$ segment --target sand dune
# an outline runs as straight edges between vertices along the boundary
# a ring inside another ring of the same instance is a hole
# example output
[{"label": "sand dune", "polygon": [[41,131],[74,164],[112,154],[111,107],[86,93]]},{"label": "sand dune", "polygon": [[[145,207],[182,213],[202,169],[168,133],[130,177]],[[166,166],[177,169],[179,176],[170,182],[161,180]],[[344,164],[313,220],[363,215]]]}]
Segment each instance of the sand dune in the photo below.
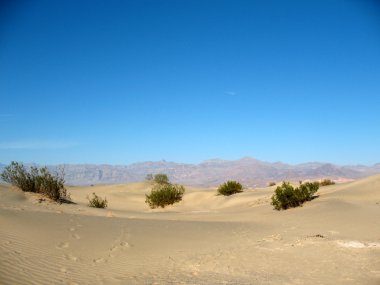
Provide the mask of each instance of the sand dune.
[{"label": "sand dune", "polygon": [[[325,187],[319,190],[319,197],[301,207],[284,211],[275,211],[269,203],[274,187],[247,190],[243,193],[228,197],[216,196],[216,189],[187,188],[182,202],[164,209],[151,210],[144,202],[150,187],[149,183],[69,188],[72,198],[77,204],[57,204],[47,201],[38,202],[39,196],[21,192],[8,186],[0,186],[0,284],[380,284],[380,175],[353,182]],[[86,196],[94,192],[107,199],[110,206],[106,209],[94,209],[87,206]]]}]

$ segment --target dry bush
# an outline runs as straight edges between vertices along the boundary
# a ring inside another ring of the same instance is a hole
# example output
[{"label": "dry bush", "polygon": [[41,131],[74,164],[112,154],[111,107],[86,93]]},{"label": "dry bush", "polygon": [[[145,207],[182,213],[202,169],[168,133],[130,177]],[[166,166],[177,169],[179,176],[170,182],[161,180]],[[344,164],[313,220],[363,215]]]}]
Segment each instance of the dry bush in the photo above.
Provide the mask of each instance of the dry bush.
[{"label": "dry bush", "polygon": [[329,179],[325,179],[321,181],[320,184],[322,186],[334,185],[335,183],[333,180]]},{"label": "dry bush", "polygon": [[241,184],[239,182],[235,181],[227,181],[218,187],[218,194],[226,196],[229,196],[234,194],[243,192],[242,188],[243,188]]},{"label": "dry bush", "polygon": [[0,174],[3,181],[10,183],[25,192],[29,192],[40,193],[46,196],[55,201],[60,202],[69,202],[70,198],[64,185],[65,181],[63,172],[59,173],[57,172],[53,174],[49,172],[49,171],[46,167],[40,168],[33,166],[28,170],[23,164],[15,162],[11,162],[11,164],[5,167],[4,171]]},{"label": "dry bush", "polygon": [[165,174],[158,174],[154,175],[154,182],[158,184],[169,184],[169,179],[167,175]]},{"label": "dry bush", "polygon": [[185,190],[184,186],[180,185],[172,184],[166,183],[168,184],[156,184],[152,189],[151,193],[148,195],[146,195],[146,201],[145,201],[152,209],[160,207],[163,208],[168,205],[171,205],[180,201],[181,201]]},{"label": "dry bush", "polygon": [[88,201],[89,201],[88,205],[91,207],[100,208],[106,208],[108,206],[108,202],[106,198],[103,199],[95,194],[96,193],[93,193],[91,198],[87,196]]},{"label": "dry bush", "polygon": [[271,197],[272,201],[271,205],[272,204],[276,210],[286,209],[301,206],[305,201],[310,201],[319,188],[319,183],[312,182],[312,183],[309,182],[301,184],[300,186],[295,188],[288,182],[283,182],[283,184],[275,189],[275,194]]}]

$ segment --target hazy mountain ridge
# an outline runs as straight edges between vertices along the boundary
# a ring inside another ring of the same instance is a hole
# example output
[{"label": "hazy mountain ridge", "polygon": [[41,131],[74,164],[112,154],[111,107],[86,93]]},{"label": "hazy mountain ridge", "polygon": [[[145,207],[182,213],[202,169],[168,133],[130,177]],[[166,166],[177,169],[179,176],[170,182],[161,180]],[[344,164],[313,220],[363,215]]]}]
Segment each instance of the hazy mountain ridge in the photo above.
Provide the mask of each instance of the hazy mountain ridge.
[{"label": "hazy mountain ridge", "polygon": [[[204,161],[199,164],[191,164],[163,161],[134,163],[129,165],[83,164],[65,164],[47,167],[53,170],[60,168],[64,168],[66,183],[72,185],[109,184],[116,184],[136,182],[144,180],[147,174],[166,173],[173,182],[197,186],[215,186],[227,180],[238,180],[246,186],[264,186],[270,181],[278,181],[287,180],[296,181],[301,180],[329,178],[340,181],[352,180],[363,177],[375,174],[380,172],[380,163],[371,166],[359,165],[341,166],[328,163],[311,162],[294,165],[278,162],[266,162],[247,157],[240,159],[232,161],[217,159],[213,159]],[[4,168],[5,164],[0,164],[0,172]]]}]

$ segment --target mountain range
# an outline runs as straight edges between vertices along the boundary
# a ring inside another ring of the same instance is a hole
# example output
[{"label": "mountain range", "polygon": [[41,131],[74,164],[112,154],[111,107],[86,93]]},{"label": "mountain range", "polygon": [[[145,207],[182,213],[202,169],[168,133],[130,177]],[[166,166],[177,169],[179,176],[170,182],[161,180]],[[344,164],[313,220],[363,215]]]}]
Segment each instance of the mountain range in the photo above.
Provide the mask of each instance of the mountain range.
[{"label": "mountain range", "polygon": [[[363,165],[348,165],[344,166],[327,163],[314,162],[292,165],[279,162],[268,162],[262,161],[249,157],[245,157],[238,160],[229,160],[213,159],[204,161],[198,164],[189,164],[164,161],[135,163],[127,165],[68,164],[54,165],[47,166],[52,170],[63,168],[64,170],[66,183],[70,185],[115,184],[129,183],[143,181],[147,174],[151,174],[164,173],[168,175],[171,181],[187,185],[209,187],[207,186],[216,186],[228,180],[236,180],[241,182],[244,186],[253,187],[265,186],[270,182],[277,182],[285,180],[293,181],[306,180],[317,180],[329,178],[339,182],[349,181],[379,173],[380,173],[380,163],[369,166]],[[0,172],[5,166],[4,164],[0,164]]]}]

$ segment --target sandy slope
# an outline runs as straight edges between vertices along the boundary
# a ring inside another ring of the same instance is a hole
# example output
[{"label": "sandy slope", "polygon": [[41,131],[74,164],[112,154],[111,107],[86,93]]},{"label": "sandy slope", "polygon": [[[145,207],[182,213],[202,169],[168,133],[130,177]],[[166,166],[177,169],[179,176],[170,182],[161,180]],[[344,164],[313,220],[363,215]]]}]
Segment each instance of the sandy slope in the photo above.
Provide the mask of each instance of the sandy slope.
[{"label": "sandy slope", "polygon": [[[320,197],[299,208],[279,212],[273,210],[269,203],[274,188],[252,189],[230,197],[215,196],[215,189],[188,189],[181,203],[163,210],[150,210],[144,202],[144,194],[150,192],[150,185],[143,183],[111,186],[73,187],[69,189],[76,205],[63,204],[59,205],[46,201],[39,203],[36,195],[25,194],[6,186],[0,186],[0,284],[380,284],[380,175],[354,182],[320,188]],[[106,210],[88,208],[86,196],[92,192],[108,198],[110,207]]]}]

